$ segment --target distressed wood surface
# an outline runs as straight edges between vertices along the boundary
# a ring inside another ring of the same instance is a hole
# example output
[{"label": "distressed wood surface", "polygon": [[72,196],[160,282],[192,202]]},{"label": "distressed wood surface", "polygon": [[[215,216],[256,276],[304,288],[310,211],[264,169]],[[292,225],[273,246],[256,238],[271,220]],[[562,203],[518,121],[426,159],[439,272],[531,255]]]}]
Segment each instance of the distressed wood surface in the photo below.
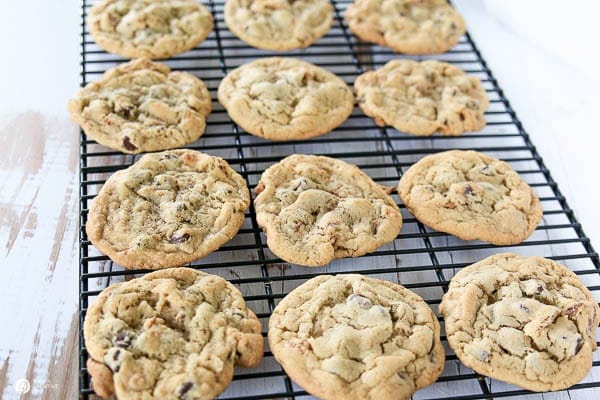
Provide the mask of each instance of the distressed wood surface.
[{"label": "distressed wood surface", "polygon": [[[4,155],[0,159],[0,240],[2,255],[2,283],[0,324],[3,328],[0,343],[0,397],[8,399],[18,398],[72,399],[77,397],[77,328],[78,234],[77,161],[78,143],[77,130],[68,120],[48,117],[36,112],[27,112],[3,120],[0,130]],[[31,384],[31,390],[20,398],[14,389],[18,379],[27,379]]]}]

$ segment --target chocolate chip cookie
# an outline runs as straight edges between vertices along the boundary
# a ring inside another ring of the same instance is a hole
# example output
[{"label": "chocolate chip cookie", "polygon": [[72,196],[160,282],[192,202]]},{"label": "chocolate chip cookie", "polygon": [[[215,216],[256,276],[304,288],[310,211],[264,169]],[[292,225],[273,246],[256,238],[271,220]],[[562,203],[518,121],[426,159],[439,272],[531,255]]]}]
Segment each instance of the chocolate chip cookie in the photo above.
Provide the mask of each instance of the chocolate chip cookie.
[{"label": "chocolate chip cookie", "polygon": [[418,220],[434,229],[454,235],[465,240],[473,240],[477,239],[497,245],[508,245],[517,244],[529,237],[542,219],[543,210],[540,201],[530,186],[505,162],[475,151],[452,150],[427,156],[418,161],[403,174],[398,186],[399,195],[409,210]]},{"label": "chocolate chip cookie", "polygon": [[86,347],[90,357],[87,364],[96,393],[107,398],[115,392],[119,400],[136,399],[159,400],[212,399],[224,390],[232,380],[234,365],[245,367],[257,366],[263,355],[263,342],[260,323],[256,316],[247,306],[239,290],[223,278],[186,268],[173,268],[148,274],[140,278],[112,285],[103,290],[87,311],[83,328]]},{"label": "chocolate chip cookie", "polygon": [[596,349],[596,329],[600,320],[600,310],[594,297],[572,271],[551,260],[539,257],[524,257],[508,253],[489,257],[462,270],[454,276],[440,306],[440,311],[444,316],[448,342],[464,364],[482,374],[535,391],[561,390],[569,387],[580,381],[592,367],[592,354]]},{"label": "chocolate chip cookie", "polygon": [[363,40],[391,48],[393,51],[409,54],[429,54],[445,52],[454,46],[466,31],[465,22],[460,13],[456,10],[445,0],[355,0],[348,8],[345,14],[345,19],[353,33]]},{"label": "chocolate chip cookie", "polygon": [[92,7],[89,11],[87,19],[87,26],[89,31],[96,43],[110,53],[115,53],[127,58],[145,57],[153,59],[167,58],[191,49],[206,39],[213,28],[213,21],[210,11],[200,3],[194,0],[105,0]]},{"label": "chocolate chip cookie", "polygon": [[409,60],[392,60],[379,69],[366,72],[359,76],[354,85],[359,107],[380,126],[390,125],[400,131],[416,135],[431,135],[437,132],[443,135],[457,136],[466,131],[476,131],[484,128],[486,124],[484,114],[489,105],[488,97],[478,78],[466,75],[461,69],[447,63],[431,60],[420,62]]},{"label": "chocolate chip cookie", "polygon": [[209,254],[231,239],[243,224],[244,214],[250,203],[249,192],[243,178],[232,169],[224,159],[195,151],[183,149],[145,155],[135,164],[112,175],[103,186],[90,207],[86,229],[88,237],[93,245],[121,266],[131,269],[139,268],[156,269],[183,265]]},{"label": "chocolate chip cookie", "polygon": [[81,125],[87,136],[106,146],[122,152],[132,154],[177,148],[195,141],[204,133],[207,117],[211,110],[211,97],[203,81],[188,73],[171,71],[168,66],[153,62],[148,59],[137,59],[107,71],[99,81],[89,84],[78,92],[69,102],[68,107],[72,120]]},{"label": "chocolate chip cookie", "polygon": [[308,155],[293,155],[270,167],[263,173],[255,191],[256,220],[266,234],[268,247],[279,257],[289,262],[306,266],[322,266],[337,258],[355,257],[372,252],[378,247],[395,239],[401,230],[402,218],[398,207],[384,188],[374,182],[356,166],[332,158]]},{"label": "chocolate chip cookie", "polygon": [[224,11],[224,17],[229,30],[242,40],[252,46],[263,49],[282,51],[308,47],[322,36],[330,29],[333,19],[333,8],[329,0],[307,0],[299,1],[277,0],[226,0]]},{"label": "chocolate chip cookie", "polygon": [[218,101],[226,108],[229,116],[247,132],[253,135],[273,140],[300,140],[322,135],[329,132],[347,119],[354,107],[354,98],[346,83],[333,74],[312,64],[297,59],[273,57],[260,59],[237,68],[228,74],[221,82],[218,89]]},{"label": "chocolate chip cookie", "polygon": [[440,340],[440,327],[435,315],[421,297],[400,285],[359,275],[324,275],[311,279],[291,292],[277,305],[270,318],[268,336],[270,348],[289,376],[310,393],[324,400],[376,400],[409,399],[415,391],[433,383],[443,370],[445,355]]}]

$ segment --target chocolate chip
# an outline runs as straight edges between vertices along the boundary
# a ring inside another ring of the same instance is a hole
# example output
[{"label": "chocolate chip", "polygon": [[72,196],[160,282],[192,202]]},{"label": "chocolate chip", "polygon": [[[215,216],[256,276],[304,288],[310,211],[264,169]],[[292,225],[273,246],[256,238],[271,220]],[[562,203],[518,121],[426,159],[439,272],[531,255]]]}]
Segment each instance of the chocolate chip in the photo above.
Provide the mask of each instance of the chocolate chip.
[{"label": "chocolate chip", "polygon": [[350,302],[355,302],[362,308],[369,308],[372,304],[372,303],[369,299],[357,294],[352,294],[346,299]]},{"label": "chocolate chip", "polygon": [[536,292],[537,294],[541,294],[542,293],[544,289],[542,285],[541,284],[536,287]]},{"label": "chocolate chip", "polygon": [[134,106],[132,105],[128,105],[120,110],[121,114],[126,118],[128,119],[133,115],[132,110],[133,112]]},{"label": "chocolate chip", "polygon": [[299,189],[304,189],[307,187],[307,183],[305,179],[304,178],[300,178],[295,186],[296,187],[291,188],[291,190],[296,191]]},{"label": "chocolate chip", "polygon": [[467,184],[464,189],[464,195],[473,195],[474,193],[474,191],[471,185]]},{"label": "chocolate chip", "polygon": [[480,168],[480,173],[484,175],[489,176],[493,175],[493,172],[491,168],[487,165],[484,166]]},{"label": "chocolate chip", "polygon": [[178,393],[179,395],[179,399],[180,399],[184,400],[185,398],[186,393],[187,393],[192,389],[193,385],[193,383],[191,382],[185,382],[179,389]]},{"label": "chocolate chip", "polygon": [[129,348],[131,344],[132,341],[132,337],[128,332],[124,331],[120,331],[113,339],[113,345],[117,347],[124,348]]},{"label": "chocolate chip", "polygon": [[523,304],[519,304],[519,308],[525,312],[528,313],[530,312],[530,309],[526,306]]},{"label": "chocolate chip", "polygon": [[583,339],[580,337],[578,337],[575,348],[574,353],[574,355],[578,354],[578,353],[581,349],[584,343]]},{"label": "chocolate chip", "polygon": [[378,221],[375,220],[371,222],[371,231],[373,235],[376,235],[379,227],[379,225]]},{"label": "chocolate chip", "polygon": [[123,146],[126,150],[131,151],[136,151],[138,148],[130,141],[129,137],[125,136],[123,140]]},{"label": "chocolate chip", "polygon": [[178,236],[175,234],[173,234],[169,241],[169,243],[174,244],[180,244],[185,242],[189,240],[191,236],[190,235],[189,233],[184,233],[183,235],[179,236]]},{"label": "chocolate chip", "polygon": [[122,351],[120,349],[116,349],[110,356],[110,359],[105,359],[105,363],[114,373],[119,372],[121,363],[120,359]]}]

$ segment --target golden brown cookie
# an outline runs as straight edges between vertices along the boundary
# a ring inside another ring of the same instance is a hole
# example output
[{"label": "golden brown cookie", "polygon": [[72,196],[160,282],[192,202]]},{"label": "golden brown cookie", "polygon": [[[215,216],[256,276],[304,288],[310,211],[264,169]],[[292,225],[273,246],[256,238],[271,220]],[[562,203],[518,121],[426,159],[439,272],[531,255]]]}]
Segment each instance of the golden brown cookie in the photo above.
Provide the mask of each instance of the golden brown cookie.
[{"label": "golden brown cookie", "polygon": [[401,230],[402,218],[398,207],[383,187],[374,182],[356,166],[332,158],[307,155],[293,155],[270,167],[263,173],[255,191],[256,220],[266,234],[268,246],[276,255],[289,262],[306,266],[322,266],[337,258],[360,256],[374,251],[379,247],[395,239]]},{"label": "golden brown cookie", "polygon": [[247,306],[239,290],[223,278],[187,268],[173,268],[151,273],[139,278],[111,285],[103,291],[87,310],[83,328],[86,347],[89,354],[88,371],[93,379],[93,387],[100,396],[109,397],[113,388],[119,400],[135,399],[158,400],[212,399],[224,390],[232,380],[234,365],[249,367],[258,365],[263,355],[263,342],[260,323],[256,316]]},{"label": "golden brown cookie", "polygon": [[101,79],[84,87],[69,102],[68,107],[72,120],[81,125],[87,136],[108,147],[130,154],[163,150],[180,147],[195,141],[204,133],[207,117],[211,110],[211,97],[203,81],[188,73],[171,71],[168,66],[145,59],[137,59],[119,66],[106,72]]},{"label": "golden brown cookie", "polygon": [[535,391],[561,390],[569,387],[580,381],[592,367],[592,354],[596,349],[596,331],[600,318],[600,310],[594,297],[573,272],[551,260],[540,257],[524,257],[509,253],[494,255],[463,269],[454,276],[440,306],[440,311],[444,316],[448,342],[463,363],[481,374]]},{"label": "golden brown cookie", "polygon": [[229,116],[247,132],[253,135],[273,140],[300,140],[318,136],[328,133],[347,119],[354,107],[354,98],[346,83],[330,72],[307,62],[292,58],[273,57],[260,59],[237,68],[228,74],[221,82],[218,89],[218,101],[226,108]]},{"label": "golden brown cookie", "polygon": [[229,30],[242,40],[252,46],[263,49],[282,51],[308,47],[326,33],[330,29],[333,19],[333,8],[329,0],[307,0],[299,1],[277,0],[226,0],[224,11],[224,17]]},{"label": "golden brown cookie", "polygon": [[376,70],[363,73],[356,80],[354,86],[359,106],[368,116],[372,117],[379,126],[391,126],[400,131],[416,135],[431,135],[437,132],[443,135],[457,136],[466,131],[476,131],[484,128],[486,124],[484,114],[489,105],[488,97],[478,78],[466,75],[461,69],[447,63],[431,60],[420,62],[409,60],[393,60]]},{"label": "golden brown cookie", "polygon": [[466,30],[465,23],[460,13],[444,0],[355,0],[346,10],[345,19],[353,33],[363,40],[391,48],[393,51],[408,54],[429,54],[445,52],[454,46]]},{"label": "golden brown cookie", "polygon": [[402,200],[409,210],[418,220],[434,229],[454,235],[465,240],[481,240],[497,245],[506,245],[517,244],[529,237],[542,219],[543,209],[540,201],[530,186],[505,162],[475,151],[452,150],[426,156],[413,165],[403,175],[398,186],[398,192]]},{"label": "golden brown cookie", "polygon": [[89,211],[86,232],[91,243],[118,264],[126,268],[157,269],[182,265],[208,255],[233,238],[244,222],[244,214],[250,203],[249,193],[244,179],[221,158],[190,150],[183,149],[145,155],[131,167],[117,172],[108,179],[94,199]]},{"label": "golden brown cookie", "polygon": [[433,383],[443,370],[445,355],[440,340],[440,327],[436,316],[421,297],[400,285],[359,275],[324,275],[311,279],[288,294],[275,308],[269,322],[269,345],[275,357],[291,378],[310,393],[324,400],[409,400],[415,391]]},{"label": "golden brown cookie", "polygon": [[115,53],[127,58],[145,57],[153,59],[160,59],[167,58],[192,49],[206,38],[213,29],[213,21],[212,16],[206,7],[194,0],[104,0],[92,7],[89,11],[87,19],[87,26],[89,31],[96,43],[110,53]]}]

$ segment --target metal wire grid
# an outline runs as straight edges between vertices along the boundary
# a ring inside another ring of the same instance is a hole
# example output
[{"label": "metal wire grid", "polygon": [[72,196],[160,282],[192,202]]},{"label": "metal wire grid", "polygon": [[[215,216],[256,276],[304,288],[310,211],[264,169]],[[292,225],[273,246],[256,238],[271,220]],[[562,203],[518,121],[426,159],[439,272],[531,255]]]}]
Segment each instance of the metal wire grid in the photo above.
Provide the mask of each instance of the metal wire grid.
[{"label": "metal wire grid", "polygon": [[[323,273],[356,272],[400,283],[421,295],[435,310],[455,270],[497,252],[512,251],[525,255],[536,254],[557,260],[573,269],[596,296],[600,294],[599,258],[485,62],[468,33],[450,52],[434,57],[410,57],[415,59],[436,58],[456,65],[481,79],[491,100],[490,110],[485,114],[489,124],[483,131],[458,137],[415,137],[387,128],[379,128],[357,108],[346,123],[327,136],[292,143],[266,141],[246,134],[230,120],[216,100],[216,89],[223,76],[239,65],[274,53],[251,48],[237,39],[226,29],[223,18],[224,0],[209,0],[205,3],[214,16],[215,29],[209,38],[196,49],[166,61],[173,68],[190,72],[203,79],[211,91],[214,109],[208,120],[206,133],[191,148],[223,157],[244,177],[252,190],[267,166],[292,153],[310,153],[327,155],[355,163],[382,185],[395,186],[402,173],[413,163],[424,155],[453,148],[473,148],[506,160],[533,186],[544,204],[544,220],[532,236],[520,245],[501,248],[480,242],[466,242],[428,228],[416,221],[400,203],[404,218],[403,231],[394,242],[358,259],[336,260],[326,268],[311,269],[288,264],[274,256],[266,246],[264,237],[257,225],[253,207],[247,213],[245,223],[236,238],[213,254],[189,265],[223,276],[241,289],[249,305],[259,316],[265,330],[270,313],[281,298],[305,280]],[[80,328],[88,305],[101,290],[110,284],[137,276],[146,271],[127,271],[114,264],[89,243],[84,231],[89,203],[109,175],[132,164],[138,157],[111,151],[88,139],[80,133]],[[343,21],[343,12],[352,0],[331,0],[335,10],[335,22],[330,32],[308,49],[284,53],[315,63],[335,73],[351,84],[360,73],[382,65],[390,59],[405,57],[376,46],[365,45],[354,38]],[[512,396],[542,398],[536,394],[479,375],[461,365],[449,348],[442,332],[447,358],[445,371],[435,384],[416,393],[414,398],[440,399],[486,399]],[[233,383],[219,398],[231,400],[305,398],[309,395],[290,380],[273,358],[268,349],[260,367],[247,370],[237,369]],[[104,71],[126,60],[106,53],[96,46],[85,28],[85,16],[93,1],[83,0],[81,19],[81,86],[99,78]],[[570,397],[600,387],[600,358],[595,356],[592,371],[584,381],[561,395]],[[87,353],[80,333],[80,399],[93,397],[85,364]]]}]

